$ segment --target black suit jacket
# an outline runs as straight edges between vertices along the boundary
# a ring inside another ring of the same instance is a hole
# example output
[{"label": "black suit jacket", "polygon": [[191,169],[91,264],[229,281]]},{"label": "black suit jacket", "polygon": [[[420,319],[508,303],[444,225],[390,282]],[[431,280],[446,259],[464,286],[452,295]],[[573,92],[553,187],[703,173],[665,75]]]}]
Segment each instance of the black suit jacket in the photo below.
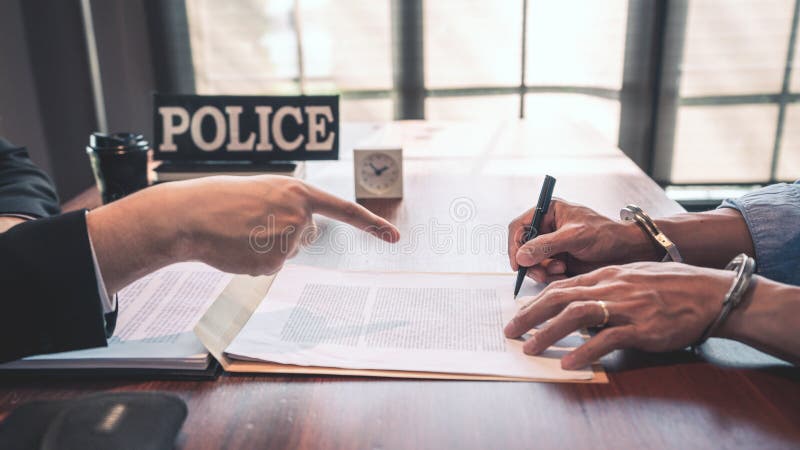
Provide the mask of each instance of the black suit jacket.
[{"label": "black suit jacket", "polygon": [[41,218],[20,224],[0,235],[0,362],[37,354],[66,351],[106,345],[106,321],[103,314],[86,225],[85,210],[60,215],[58,199],[49,178],[31,162],[24,148],[15,147],[0,137],[0,214],[18,214]]}]

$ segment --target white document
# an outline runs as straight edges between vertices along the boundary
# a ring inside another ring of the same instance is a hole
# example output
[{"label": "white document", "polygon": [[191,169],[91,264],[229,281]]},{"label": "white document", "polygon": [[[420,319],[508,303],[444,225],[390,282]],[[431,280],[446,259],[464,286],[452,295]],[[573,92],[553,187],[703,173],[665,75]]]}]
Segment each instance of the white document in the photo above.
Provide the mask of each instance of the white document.
[{"label": "white document", "polygon": [[208,361],[208,352],[192,331],[197,321],[230,281],[232,276],[200,263],[182,263],[169,266],[144,277],[125,288],[118,295],[118,315],[115,333],[109,340],[107,347],[37,356],[1,365],[2,369],[11,368],[120,368],[124,367],[178,369],[193,367],[206,368]]},{"label": "white document", "polygon": [[[229,357],[305,366],[452,373],[564,380],[592,379],[592,370],[565,371],[560,368],[560,358],[566,350],[581,344],[582,338],[576,334],[566,338],[540,356],[527,356],[522,351],[522,340],[505,339],[502,329],[520,307],[513,299],[514,274],[457,274],[350,272],[289,265],[278,274],[264,300],[225,351]],[[530,289],[533,283],[527,283],[528,295],[536,293]]]}]

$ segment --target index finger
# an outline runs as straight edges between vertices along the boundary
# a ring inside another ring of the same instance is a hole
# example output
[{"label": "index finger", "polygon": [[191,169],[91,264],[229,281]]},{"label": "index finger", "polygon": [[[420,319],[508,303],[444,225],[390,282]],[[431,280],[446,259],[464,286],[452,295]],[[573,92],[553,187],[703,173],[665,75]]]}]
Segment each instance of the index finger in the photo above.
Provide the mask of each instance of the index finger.
[{"label": "index finger", "polygon": [[522,241],[527,230],[525,228],[525,217],[528,217],[528,222],[530,222],[530,214],[526,213],[512,221],[509,225],[507,243],[507,247],[509,262],[513,270],[518,270],[519,267],[516,261],[516,255],[517,251],[522,244]]},{"label": "index finger", "polygon": [[[508,257],[513,270],[518,270],[519,268],[516,258],[517,251],[524,243],[524,238],[535,212],[535,208],[532,208],[516,218],[509,224],[508,247]],[[544,216],[539,231],[539,235],[551,232],[555,230],[555,212],[561,200],[554,197],[551,202],[549,209]]]},{"label": "index finger", "polygon": [[309,190],[312,210],[315,212],[351,225],[388,242],[395,242],[399,240],[400,236],[399,230],[392,224],[385,219],[371,212],[362,206],[335,196],[307,184]]},{"label": "index finger", "polygon": [[[619,288],[612,284],[587,284],[588,279],[584,276],[555,282],[543,290],[541,294],[521,309],[506,325],[504,329],[505,336],[509,338],[516,338],[557,315],[572,302],[603,299],[607,298]],[[577,281],[576,278],[583,279]]]}]

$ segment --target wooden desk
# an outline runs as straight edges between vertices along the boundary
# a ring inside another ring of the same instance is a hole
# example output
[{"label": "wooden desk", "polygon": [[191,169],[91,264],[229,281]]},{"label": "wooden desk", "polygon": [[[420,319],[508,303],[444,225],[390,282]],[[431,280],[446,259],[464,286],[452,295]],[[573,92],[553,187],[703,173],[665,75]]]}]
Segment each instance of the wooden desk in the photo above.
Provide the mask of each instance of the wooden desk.
[{"label": "wooden desk", "polygon": [[[658,355],[619,351],[603,359],[611,383],[606,385],[390,380],[329,377],[225,376],[211,382],[36,381],[7,383],[0,386],[0,417],[22,402],[45,398],[63,398],[108,390],[164,390],[185,398],[190,408],[180,445],[185,448],[498,448],[797,448],[800,444],[800,387],[798,371],[736,344],[712,340],[702,358],[682,352]],[[504,232],[510,219],[534,203],[544,172],[558,177],[556,195],[589,205],[614,218],[622,204],[635,202],[657,217],[682,210],[618,150],[605,143],[590,129],[555,117],[532,122],[457,124],[415,122],[391,125],[390,134],[403,143],[406,158],[405,197],[403,201],[371,201],[364,204],[398,224],[405,237],[396,247],[379,246],[375,240],[322,220],[330,247],[314,247],[297,258],[304,263],[335,267],[444,271],[508,271]],[[342,130],[343,161],[308,163],[307,180],[348,199],[353,197],[351,146],[377,129],[375,125],[350,125]],[[92,189],[67,205],[71,208],[95,206],[100,200]]]}]

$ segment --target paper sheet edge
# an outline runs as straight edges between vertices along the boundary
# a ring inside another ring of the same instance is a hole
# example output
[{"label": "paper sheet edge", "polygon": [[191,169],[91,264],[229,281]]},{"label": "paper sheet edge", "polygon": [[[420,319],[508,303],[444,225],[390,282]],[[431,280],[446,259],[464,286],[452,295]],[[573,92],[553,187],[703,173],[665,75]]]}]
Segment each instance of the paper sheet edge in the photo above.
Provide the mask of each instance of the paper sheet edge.
[{"label": "paper sheet edge", "polygon": [[236,360],[225,356],[229,364],[223,368],[230,373],[263,373],[293,375],[297,374],[312,375],[326,375],[364,377],[395,378],[441,380],[486,381],[546,382],[565,383],[603,384],[609,382],[606,373],[599,364],[592,364],[593,377],[586,379],[564,379],[500,376],[454,373],[387,370],[369,369],[349,369],[313,366],[302,366],[263,362]]}]

